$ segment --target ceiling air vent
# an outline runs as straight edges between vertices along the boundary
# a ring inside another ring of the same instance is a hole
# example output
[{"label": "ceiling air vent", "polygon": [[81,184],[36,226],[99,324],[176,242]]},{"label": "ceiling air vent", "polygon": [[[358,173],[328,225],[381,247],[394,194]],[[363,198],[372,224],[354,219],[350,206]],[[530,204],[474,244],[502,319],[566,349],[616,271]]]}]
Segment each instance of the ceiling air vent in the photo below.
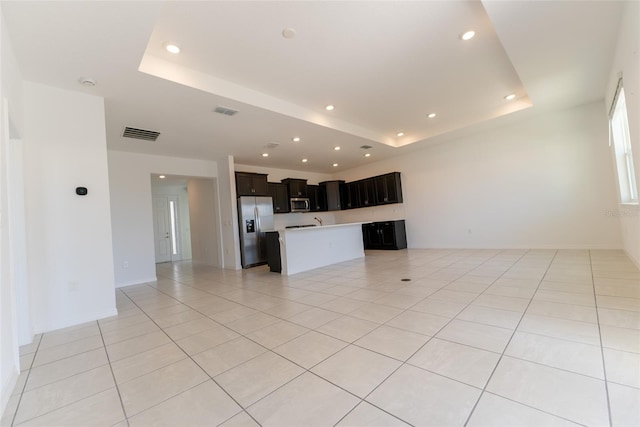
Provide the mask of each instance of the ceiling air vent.
[{"label": "ceiling air vent", "polygon": [[235,115],[238,111],[227,107],[221,106],[216,106],[216,109],[215,107],[214,112],[226,115],[231,116]]},{"label": "ceiling air vent", "polygon": [[160,134],[159,132],[147,130],[140,129],[131,127],[125,127],[122,136],[124,137],[137,139],[149,141],[156,141]]},{"label": "ceiling air vent", "polygon": [[359,147],[362,149],[366,149],[365,150],[372,148],[372,146],[368,145],[364,145]]},{"label": "ceiling air vent", "polygon": [[277,148],[280,144],[275,142],[271,142],[267,144],[266,143],[265,148],[269,149],[273,149]]}]

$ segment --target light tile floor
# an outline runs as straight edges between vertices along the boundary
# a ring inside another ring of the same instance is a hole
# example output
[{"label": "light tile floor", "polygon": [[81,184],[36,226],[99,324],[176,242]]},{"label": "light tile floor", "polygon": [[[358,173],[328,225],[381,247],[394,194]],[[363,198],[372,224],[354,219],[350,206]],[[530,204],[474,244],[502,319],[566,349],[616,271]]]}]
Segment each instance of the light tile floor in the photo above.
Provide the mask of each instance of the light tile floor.
[{"label": "light tile floor", "polygon": [[157,265],[158,281],[116,290],[118,316],[36,336],[34,343],[21,348],[22,375],[0,424],[5,425],[83,426],[333,426],[501,426],[538,425],[640,426],[640,273],[621,251],[487,250],[406,250],[395,252],[368,251],[366,258],[287,277],[268,272],[266,267],[236,272],[182,262]]}]

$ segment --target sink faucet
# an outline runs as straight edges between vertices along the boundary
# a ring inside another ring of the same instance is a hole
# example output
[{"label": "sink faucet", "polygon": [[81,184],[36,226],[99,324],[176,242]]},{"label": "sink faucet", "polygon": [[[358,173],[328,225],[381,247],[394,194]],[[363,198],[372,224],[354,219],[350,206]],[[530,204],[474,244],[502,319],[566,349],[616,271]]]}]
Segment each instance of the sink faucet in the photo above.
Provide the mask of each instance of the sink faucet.
[{"label": "sink faucet", "polygon": [[314,220],[318,221],[321,227],[323,224],[323,222],[321,218],[319,217],[314,217]]}]

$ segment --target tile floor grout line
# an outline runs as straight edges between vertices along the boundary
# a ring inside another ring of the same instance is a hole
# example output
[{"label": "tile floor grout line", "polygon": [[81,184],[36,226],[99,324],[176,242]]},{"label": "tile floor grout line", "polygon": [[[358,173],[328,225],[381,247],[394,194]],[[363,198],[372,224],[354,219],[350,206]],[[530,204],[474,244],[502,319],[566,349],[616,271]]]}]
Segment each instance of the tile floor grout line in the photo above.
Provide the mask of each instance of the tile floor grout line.
[{"label": "tile floor grout line", "polygon": [[[38,415],[34,417],[29,418],[21,422],[19,425],[22,425],[27,422],[32,421],[57,411],[68,407],[82,401],[93,397],[97,395],[105,392],[111,389],[111,387],[108,388],[94,393],[93,393],[81,398],[65,404]],[[102,365],[105,366],[107,365]]]},{"label": "tile floor grout line", "polygon": [[[461,309],[460,309],[456,315],[449,319],[450,320],[437,330],[431,338],[410,355],[403,363],[371,391],[365,398],[372,394],[379,386],[398,370],[402,367],[414,356],[436,337],[437,334],[439,333],[458,317],[458,315],[473,303],[482,293],[481,293],[471,300]],[[499,252],[483,262],[473,269],[471,271],[483,264],[487,262],[492,258],[499,255],[503,251],[499,251]],[[495,279],[492,284],[501,278],[508,270],[506,270]],[[523,253],[512,265],[522,258],[526,253],[526,251],[524,255]]]},{"label": "tile floor grout line", "polygon": [[106,355],[107,360],[109,368],[119,399],[120,403],[127,426],[129,426],[129,423],[127,414],[119,387],[114,374],[109,355],[107,351],[106,344],[104,341],[104,338],[102,334],[102,330],[98,322],[97,322],[100,333],[100,336],[103,343],[103,348]]},{"label": "tile floor grout line", "polygon": [[[346,314],[334,312],[341,315],[337,319],[330,320],[320,325],[315,328],[309,328],[303,325],[298,324],[287,319],[274,316],[282,321],[286,321],[286,322],[295,324],[306,328],[310,330],[310,331],[314,331],[338,340],[345,342],[349,345],[353,345],[356,340],[362,337],[357,338],[354,342],[349,342],[342,339],[338,338],[317,330],[319,328],[333,321],[343,317],[348,316],[354,319],[369,321],[365,319],[356,318],[358,317],[349,316],[349,314],[358,309],[355,309],[350,312]],[[159,289],[152,286],[150,287],[163,294],[171,298],[175,299],[191,309],[205,316],[206,317],[210,318],[203,313],[196,309],[181,301],[176,299],[174,296],[170,295]],[[385,325],[389,321],[390,321],[404,313],[404,312],[409,311],[409,308],[406,309],[396,308],[402,311],[387,321],[383,323],[379,323],[378,326],[371,331],[364,335],[366,335],[372,332],[380,327]],[[250,338],[246,335],[237,331],[236,331],[229,327],[213,319],[210,319],[219,324],[225,327],[256,343],[266,348],[260,343]],[[456,260],[450,263],[435,270],[434,272],[436,272],[446,268],[451,265],[456,264]],[[279,345],[283,345],[297,338],[295,337]],[[415,304],[417,304],[427,298],[429,297],[427,295]],[[260,328],[254,331],[250,331],[249,333],[255,332],[264,328]],[[265,314],[269,314],[259,309],[258,308],[257,310]],[[447,255],[444,255],[436,259],[442,259]],[[315,306],[310,306],[313,308],[320,308]],[[272,349],[268,349],[266,350],[273,351]],[[388,356],[378,353],[386,357]],[[371,322],[373,323],[377,323],[379,322]],[[364,287],[360,289],[365,289]],[[291,301],[290,299],[286,301]],[[366,350],[373,351],[368,349]],[[443,287],[447,285],[445,284]],[[437,289],[439,290],[443,288]],[[132,300],[132,302],[136,302]],[[268,327],[268,325],[264,327]],[[303,367],[301,365],[297,365]],[[452,281],[448,282],[451,283]],[[294,363],[296,362],[291,361]],[[453,279],[456,280],[458,279]],[[176,282],[179,283],[181,282]],[[298,301],[293,301],[296,302]],[[367,302],[362,302],[365,303]],[[253,307],[248,307],[251,308]],[[332,310],[327,310],[330,311]],[[297,313],[300,314],[302,313]],[[443,317],[445,316],[440,316]],[[207,350],[202,350],[205,351]],[[245,363],[247,362],[242,362]]]},{"label": "tile floor grout line", "polygon": [[[73,357],[88,353],[99,349],[103,347],[99,346],[85,351],[82,351],[72,355],[63,357],[60,358],[40,365],[31,367],[30,370],[33,369],[38,369],[43,367],[47,367],[47,366],[57,362],[69,359]],[[46,350],[48,349],[43,349]]]},{"label": "tile floor grout line", "polygon": [[[226,394],[252,419],[259,425],[261,425],[232,395],[223,387],[196,361],[181,347],[177,344],[173,338],[166,333],[143,309],[139,307],[135,301],[127,294],[123,291],[126,297],[144,313],[173,343],[181,351],[207,376]],[[162,403],[174,397],[181,395],[184,391],[169,397],[163,401],[157,404]],[[150,408],[145,408],[141,413],[145,411]],[[127,418],[127,425],[128,423],[128,416]],[[199,385],[203,383],[197,384]],[[126,417],[126,411],[125,414]]]},{"label": "tile floor grout line", "polygon": [[511,398],[503,396],[494,392],[486,390],[485,393],[496,396],[514,403],[518,405],[521,405],[526,407],[537,412],[540,412],[551,416],[557,418],[564,420],[570,423],[586,427],[588,427],[588,425],[583,424],[579,422],[572,420],[560,415],[555,414],[539,408],[537,408],[525,403],[517,401]]},{"label": "tile floor grout line", "polygon": [[[367,404],[372,406],[392,417],[407,425],[412,427],[416,427],[415,425],[405,420],[404,420],[380,407],[372,403],[367,401],[363,398],[358,397],[361,401],[344,414],[337,422],[333,424],[333,427],[337,427],[343,420],[360,406],[364,404]],[[319,377],[323,379],[325,378]]]},{"label": "tile floor grout line", "polygon": [[[233,302],[258,311],[264,312],[264,310],[256,309],[252,307],[238,302],[225,297],[223,295],[213,294],[205,290],[200,289],[192,286],[188,284],[185,284],[177,280],[172,280],[175,282],[187,287],[198,290],[205,293]],[[291,300],[281,297],[275,296],[258,291],[254,289],[245,289],[241,287],[238,287],[237,290],[245,290],[255,292],[261,295],[268,296],[274,298],[282,299],[284,301],[289,302],[293,301],[299,304],[306,305],[312,308],[319,308],[318,306],[314,306],[309,304],[301,303],[295,300]],[[347,297],[344,295],[336,295],[328,293],[324,293],[321,291],[308,291],[306,292],[313,292],[336,296],[338,298],[343,297]],[[434,271],[438,271],[443,269],[450,265],[455,264],[455,261],[453,262]],[[438,260],[446,257],[448,254],[443,254],[434,260]],[[287,287],[301,290],[305,291],[305,289],[293,287],[294,286],[287,286]],[[368,287],[358,287],[358,290],[362,290]],[[148,285],[150,287],[159,290],[158,288]],[[173,297],[174,299],[176,298],[164,292],[164,294]],[[234,291],[230,291],[227,293],[236,292]]]},{"label": "tile floor grout line", "polygon": [[[55,380],[45,384],[39,386],[29,390],[24,389],[24,392],[29,392],[41,389],[41,388],[49,386],[56,383],[67,379],[72,378],[77,376],[105,366],[109,363],[108,362],[101,365],[82,371],[77,372],[66,377]],[[99,350],[100,348],[94,349],[89,351]],[[77,355],[88,353],[89,352],[84,352]],[[59,360],[65,360],[66,358]],[[46,364],[41,366],[47,366]],[[54,363],[56,362],[51,362]],[[36,369],[38,368],[33,368]]]},{"label": "tile floor grout line", "polygon": [[[445,324],[436,331],[433,336],[428,339],[425,343],[416,350],[404,361],[386,377],[363,398],[364,401],[377,407],[377,406],[367,400],[366,399],[380,387],[385,382],[393,375],[404,366],[407,365],[409,360],[430,342],[434,339],[436,335],[448,325],[465,309],[472,304],[474,300],[478,298],[483,293],[480,293],[466,305],[453,317]],[[502,251],[498,251],[497,253],[485,260],[469,271],[473,271],[493,258],[499,255]],[[491,283],[494,283],[508,271],[508,268]],[[528,252],[524,252],[512,265],[514,265]],[[457,261],[443,267],[443,269],[456,263]],[[455,381],[466,385],[466,384],[454,379]],[[466,273],[457,278],[463,277],[468,273]],[[455,279],[448,282],[451,283],[458,279]],[[403,420],[403,421],[408,423],[407,421]],[[442,270],[440,269],[435,271]],[[420,368],[418,369],[425,370]],[[441,376],[443,375],[437,374]]]},{"label": "tile floor grout line", "polygon": [[537,292],[558,253],[558,250],[555,250],[554,254],[547,266],[545,272],[540,279],[538,285],[521,316],[509,339],[504,347],[502,352],[497,362],[486,381],[482,390],[470,412],[463,426],[466,427],[476,409],[479,402],[486,390],[486,389],[504,356],[506,351],[517,331],[521,323],[524,318],[529,307],[534,299]]},{"label": "tile floor grout line", "polygon": [[[303,370],[299,375],[288,381],[267,394],[248,406],[249,407],[255,404],[288,384],[298,378],[306,372],[310,373],[316,377],[330,384],[347,393],[356,397],[359,401],[354,403],[354,407],[341,417],[342,420],[356,409],[361,406],[366,410],[363,405],[363,399],[356,396],[347,390],[323,378],[311,371],[317,365],[330,358],[337,353],[343,350],[345,347],[352,346],[359,348],[363,348],[373,353],[388,357],[386,354],[380,353],[374,350],[367,349],[357,344],[354,343],[363,337],[360,337],[355,339],[351,342],[340,339],[319,331],[314,328],[308,328],[303,325],[298,324],[289,320],[290,316],[286,318],[275,316],[267,312],[272,307],[264,308],[271,302],[266,299],[261,301],[261,298],[267,298],[282,299],[287,306],[289,303],[293,303],[303,305],[310,309],[317,308],[320,310],[327,310],[332,312],[339,316],[338,318],[344,316],[350,318],[359,319],[350,315],[355,309],[349,312],[350,313],[335,312],[319,305],[314,305],[298,302],[299,300],[288,299],[284,296],[276,296],[275,293],[277,292],[278,286],[288,287],[294,290],[299,290],[309,292],[309,296],[316,294],[326,294],[322,291],[304,289],[306,288],[304,286],[296,287],[286,283],[279,284],[269,280],[260,280],[260,275],[252,276],[242,281],[237,280],[238,275],[226,276],[223,277],[218,275],[214,277],[214,273],[208,273],[207,270],[198,270],[191,275],[194,279],[195,286],[191,286],[181,283],[170,277],[163,279],[159,287],[155,287],[145,283],[142,288],[132,287],[132,291],[131,296],[123,291],[121,295],[126,299],[130,300],[140,313],[151,319],[155,323],[150,314],[144,311],[148,309],[150,313],[155,313],[155,309],[153,305],[153,299],[156,292],[161,295],[164,295],[172,300],[185,307],[185,311],[189,310],[204,316],[205,319],[211,320],[213,324],[223,327],[227,330],[235,331],[224,324],[198,311],[205,308],[205,306],[200,306],[200,309],[191,308],[190,303],[197,303],[197,297],[200,295],[206,299],[208,294],[220,299],[232,302],[232,303],[255,311],[254,314],[262,313],[276,318],[278,322],[286,322],[289,324],[298,325],[307,329],[304,333],[281,343],[278,343],[278,346],[283,345],[303,336],[312,331],[327,336],[344,344],[345,346],[325,358],[308,369],[301,366]],[[440,251],[437,262],[434,258],[422,263],[418,257],[412,257],[411,259],[395,257],[394,260],[397,258],[401,260],[402,268],[405,268],[409,270],[416,269],[421,277],[425,279],[425,283],[429,283],[428,275],[437,274],[438,271],[443,271],[443,273],[439,275],[443,277],[447,276],[452,277],[456,276],[458,278],[452,279],[441,279],[434,278],[431,283],[437,284],[440,287],[435,291],[428,295],[423,296],[416,302],[412,305],[407,307],[400,307],[390,306],[377,301],[369,301],[355,300],[363,303],[364,304],[378,304],[384,307],[392,307],[398,310],[399,313],[383,323],[374,322],[377,324],[373,330],[369,331],[362,336],[366,336],[377,330],[382,326],[389,326],[388,323],[389,322],[396,317],[411,310],[414,306],[427,299],[436,292],[440,290],[447,290],[457,292],[471,292],[475,294],[477,290],[461,289],[449,289],[448,286],[452,286],[453,283],[458,282],[462,283],[461,280],[466,276],[473,276],[473,272],[476,271],[482,275],[477,277],[486,277],[481,274],[490,274],[493,267],[487,267],[483,269],[482,264],[493,264],[498,268],[491,274],[487,277],[495,277],[495,274],[499,274],[499,278],[511,272],[519,273],[515,276],[521,276],[523,277],[528,274],[535,276],[539,274],[534,271],[537,267],[538,263],[538,258],[536,257],[530,258],[532,262],[530,264],[525,262],[521,271],[517,265],[518,263],[526,254],[532,251],[528,251],[524,253],[519,252],[520,255],[516,257],[516,254],[507,257],[509,266],[506,270],[502,271],[500,266],[503,261],[491,263],[489,260],[494,259],[499,260],[500,254],[507,254],[507,251],[493,251],[491,256],[480,256],[480,253],[468,252],[464,252],[464,257],[460,252],[450,251],[443,255]],[[394,288],[393,283],[389,281],[389,277],[385,277],[383,281],[372,287],[366,284],[365,276],[355,272],[357,267],[359,272],[360,266],[352,263],[350,269],[348,265],[341,270],[346,272],[351,271],[350,275],[354,275],[358,274],[359,276],[354,279],[358,281],[357,289],[352,292],[356,292],[369,289],[379,292],[383,292],[392,295],[398,291],[399,289]],[[236,289],[229,291],[232,292],[246,292],[250,295],[258,294],[255,300],[239,302],[222,297],[216,294],[213,294],[209,291],[214,288],[218,281],[222,281],[224,283],[220,283],[220,287],[232,287]],[[506,356],[506,349],[513,338],[516,331],[527,312],[530,304],[532,304],[534,298],[537,294],[536,292],[543,289],[544,275],[543,277],[538,283],[536,290],[532,296],[528,298],[529,304],[520,317],[520,321],[512,333],[509,341],[503,350],[501,356]],[[449,318],[447,324],[454,320],[463,320],[458,318],[466,309],[476,301],[480,294],[490,295],[490,288],[495,284],[498,279],[493,279],[493,285],[488,286],[479,294],[478,294],[468,303],[461,309],[456,312],[453,316]],[[277,346],[272,349],[247,337],[256,331],[249,331],[243,333],[239,333],[237,337],[242,337],[249,340],[266,349],[265,351],[269,351],[298,366],[300,365],[277,353],[275,349]],[[323,272],[322,273],[308,278],[309,282],[314,281],[317,283],[322,283],[325,277],[332,279],[332,286],[340,286],[340,284],[334,281],[333,278],[339,276],[335,271],[333,275]],[[526,404],[507,398],[503,399],[508,400],[529,408],[538,412],[546,413],[550,415],[564,420],[565,418],[530,406]],[[262,289],[266,292],[258,292],[256,287],[246,286],[250,282],[256,282],[260,285],[264,284],[268,286]],[[556,251],[558,258],[554,257],[547,268],[547,273],[556,266],[555,261],[560,257],[560,253]],[[425,335],[423,336],[427,337],[427,341],[423,346],[433,339],[442,329],[441,327],[433,336]],[[464,320],[466,322],[470,322],[482,325],[486,325],[499,328],[503,328],[502,326],[490,325],[481,322]],[[381,411],[386,413],[395,418],[400,419],[396,416],[385,411],[385,410],[374,405],[369,402],[366,402]],[[488,394],[496,394],[486,390],[486,388],[491,378],[490,376],[485,385],[481,394],[485,392]],[[537,362],[526,361],[528,362],[538,364],[542,366],[551,367],[557,370],[564,370],[561,368],[557,368]],[[342,295],[337,295],[329,294],[335,296],[338,301],[343,298],[350,299],[349,297]],[[406,362],[398,359],[392,358],[398,361],[402,364],[406,364],[412,366],[408,361],[413,355],[408,358]],[[206,280],[201,279],[197,279],[198,274],[205,274],[208,276]],[[575,342],[570,340],[566,340],[563,338],[552,337],[550,338],[568,342]],[[255,420],[240,404],[239,406],[250,418]],[[165,331],[164,333],[165,328],[160,328],[158,324],[156,323],[160,331],[162,331],[164,335],[168,335]],[[443,259],[449,261],[447,265],[440,265]],[[222,422],[225,423],[242,412],[240,412]],[[593,265],[591,265],[592,282],[594,277]],[[171,341],[180,348],[176,341],[169,337],[170,341]],[[501,308],[487,307],[494,310],[505,310]],[[172,282],[176,285],[173,289],[168,282]],[[433,372],[433,374],[446,378],[444,375]],[[493,375],[499,363],[498,361],[491,375]],[[417,368],[428,372],[432,372],[427,369],[416,367]],[[481,398],[479,397],[473,409],[477,406]],[[602,353],[604,351],[604,347],[600,343],[601,351]],[[189,276],[187,273],[181,275],[182,278]],[[380,259],[384,261],[388,260],[388,258],[383,258],[381,255]],[[157,318],[163,317],[165,316],[153,314]],[[475,347],[460,343],[458,344],[474,348]],[[161,299],[160,303],[164,302],[164,297],[158,297]],[[453,381],[459,382],[466,385],[459,380],[451,379]],[[268,326],[258,328],[257,330],[261,330],[269,326]],[[424,335],[423,334],[411,331],[410,332],[420,335]],[[570,371],[566,371],[580,375],[585,375]],[[374,271],[373,277],[375,282],[376,275]],[[545,336],[540,334],[530,333],[534,335]],[[136,301],[140,301],[142,305],[138,305]],[[282,315],[286,315],[284,312],[278,312]],[[239,325],[243,331],[244,330],[243,325]],[[371,273],[368,280],[372,280]],[[585,345],[591,345],[593,344],[579,343]],[[177,270],[174,266],[174,275]],[[244,305],[248,303],[253,305],[252,306]],[[547,317],[554,318],[556,317],[544,315]],[[390,266],[393,264],[391,263],[384,265]],[[599,319],[598,317],[598,326],[600,329]],[[210,376],[209,376],[213,381],[215,384],[215,380]],[[472,415],[472,412],[467,421],[468,422]],[[441,282],[446,283],[442,285],[438,284]],[[478,290],[483,286],[477,286]],[[555,304],[563,304],[565,303],[559,302]],[[333,320],[328,321],[323,324],[329,323]],[[190,321],[180,323],[176,325],[179,325]],[[602,337],[600,334],[600,340],[602,343]],[[481,349],[485,352],[490,350]],[[193,362],[202,369],[195,361]],[[249,363],[249,361],[244,361],[243,363]],[[438,267],[434,270],[432,270],[433,267]],[[180,291],[181,287],[185,292]],[[228,278],[228,282],[225,282],[226,278]],[[207,290],[206,286],[210,286],[211,286]],[[397,328],[401,330],[406,330],[402,328]],[[219,387],[221,388],[226,392],[225,388]],[[323,326],[321,325],[316,327],[319,328]],[[153,406],[160,405],[162,402]],[[384,379],[382,382],[386,381],[388,379]],[[370,266],[371,262],[366,265]],[[439,265],[433,266],[434,263]],[[406,260],[406,262],[402,262],[402,260]],[[303,281],[307,281],[306,277]],[[137,292],[139,288],[141,292]],[[143,304],[145,308],[141,308]],[[441,316],[445,318],[449,316]],[[563,319],[567,321],[571,319]],[[504,328],[508,330],[512,328]],[[187,357],[191,357],[188,353]],[[380,268],[378,271],[383,271]],[[185,264],[186,268],[189,266]],[[162,277],[160,273],[158,276]],[[174,305],[166,307],[173,307]],[[578,320],[575,322],[582,322]],[[588,322],[583,323],[592,324]],[[457,296],[452,294],[453,297]],[[581,265],[580,263],[575,265]],[[595,285],[591,285],[595,288]],[[449,341],[446,338],[445,341]],[[520,360],[526,360],[525,358]],[[183,349],[182,351],[186,353]],[[467,385],[473,387],[475,386]],[[482,280],[480,284],[482,284]],[[633,330],[632,328],[628,328]],[[150,409],[148,408],[144,410]],[[604,364],[604,357],[603,362]],[[17,414],[17,407],[16,412]]]},{"label": "tile floor grout line", "polygon": [[[392,375],[396,371],[404,364],[418,351],[432,339],[435,335],[435,334],[431,336],[418,333],[400,328],[396,328],[401,330],[414,333],[428,337],[427,341],[421,346],[405,360],[400,360],[379,352],[375,350],[370,349],[357,344],[355,342],[359,340],[384,326],[391,327],[393,328],[393,326],[389,326],[387,323],[395,319],[408,311],[412,311],[409,309],[414,306],[428,298],[432,295],[440,290],[444,289],[449,284],[454,282],[460,278],[465,276],[468,272],[455,279],[451,280],[440,288],[429,295],[424,297],[409,308],[402,309],[398,308],[398,309],[402,310],[401,312],[384,322],[380,324],[376,327],[362,336],[352,341],[347,345],[353,345],[359,348],[369,351],[373,352],[382,356],[390,358],[397,361],[401,362],[401,365],[388,376]],[[458,261],[454,261],[450,263],[435,270],[434,273],[447,268],[448,267],[455,264]],[[447,323],[436,332],[436,334],[452,321],[455,317],[451,319]],[[386,381],[387,377],[381,382]],[[337,352],[344,350],[344,348],[340,350]],[[331,337],[331,335],[325,334],[326,335]],[[315,332],[324,333],[319,331],[318,331]],[[346,313],[345,316],[349,316]],[[445,317],[444,315],[439,317]],[[366,320],[365,318],[360,320]],[[465,309],[463,308],[460,312]],[[322,361],[329,359],[327,358]],[[354,319],[359,319],[358,317]],[[378,323],[377,321],[373,323]],[[468,271],[472,271],[472,269]],[[325,325],[321,325],[320,327]],[[323,362],[319,362],[319,364]],[[349,414],[347,413],[345,416]]]},{"label": "tile floor grout line", "polygon": [[[333,383],[327,379],[321,377],[310,370],[283,356],[272,350],[253,340],[245,335],[234,330],[230,328],[223,324],[219,324],[237,333],[246,339],[250,340],[266,349],[266,350],[275,354],[280,357],[282,357],[286,360],[290,361],[304,370],[302,373],[288,381],[283,384],[265,395],[250,405],[248,406],[251,406],[265,398],[278,390],[288,384],[295,379],[302,375],[306,372],[308,372],[330,383],[348,393],[354,396],[362,401],[363,399],[349,391],[338,385]],[[176,300],[190,308],[195,311],[201,314],[203,314],[198,310],[193,308],[177,299],[173,296],[169,294],[168,294],[161,290],[152,286],[148,285],[148,286],[156,291]],[[130,299],[133,304],[134,304],[142,311],[155,323],[155,322],[142,308],[138,306],[136,302],[123,290],[122,292],[124,293],[126,297]],[[354,345],[351,343],[347,343],[347,346],[346,346],[324,359],[322,360],[326,360],[339,352],[345,348],[350,345]],[[439,271],[451,265],[455,264],[456,260],[434,271]],[[206,373],[209,375],[193,358],[187,354],[187,356]],[[253,358],[240,364],[239,367],[240,366],[260,356],[261,355],[258,355]],[[227,391],[221,386],[216,382],[216,384],[228,394],[235,401]],[[406,311],[408,310],[406,309],[398,313],[394,318]],[[326,322],[321,325],[319,325],[316,329],[322,326],[327,323],[331,323],[331,319],[330,321]],[[249,413],[245,410],[249,416],[257,422]],[[226,372],[237,367],[237,366],[224,371]],[[244,409],[246,409],[245,408],[236,401],[237,404]],[[323,362],[321,361],[317,363],[314,367]],[[308,329],[318,332],[315,329],[309,328]],[[296,337],[288,341],[287,342],[294,340]],[[345,416],[349,414],[352,411],[349,411]],[[174,341],[174,342],[179,348],[179,345]],[[210,376],[210,377],[215,383],[215,380]],[[173,340],[169,335],[169,337],[173,342]],[[378,327],[383,325],[384,324],[380,324]],[[285,319],[280,319],[285,321],[287,320]],[[156,325],[162,330],[162,328],[160,328],[156,323]],[[389,357],[385,355],[384,355],[382,356]],[[357,406],[359,405],[355,405],[354,408]],[[439,259],[444,257],[444,256],[439,258]],[[216,323],[220,323],[218,322],[216,321]],[[294,322],[290,322],[288,323],[292,323]],[[341,317],[344,316],[343,314]],[[180,349],[183,351],[185,350]],[[286,342],[285,343],[282,344],[286,344]],[[181,282],[176,282],[179,283]],[[262,310],[257,310],[260,311]],[[334,338],[336,337],[331,337]]]},{"label": "tile floor grout line", "polygon": [[608,384],[604,350],[600,321],[598,309],[597,296],[595,284],[595,280],[593,274],[593,266],[591,254],[591,250],[589,250],[590,268],[593,293],[595,308],[598,330],[598,335],[600,346],[600,350],[604,380],[605,391],[609,426],[613,426],[612,417],[611,404]]},{"label": "tile floor grout line", "polygon": [[[304,374],[309,373],[316,376],[321,379],[328,382],[333,385],[350,394],[362,401],[362,399],[358,396],[338,385],[333,383],[327,379],[324,378],[311,371],[311,368],[308,369],[292,360],[289,359],[255,341],[245,335],[235,331],[221,324],[221,326],[225,327],[231,330],[239,335],[239,337],[245,338],[266,349],[266,351],[247,360],[236,366],[230,368],[216,375],[217,376],[236,368],[253,360],[265,353],[270,352],[279,356],[290,362],[303,369],[303,372],[271,391],[264,396],[252,403],[246,408],[233,398],[225,388],[223,387],[203,368],[189,355],[187,354],[188,357],[210,377],[212,381],[213,381],[240,407],[259,425],[261,424],[247,411],[247,408],[254,405],[288,384]],[[322,361],[334,355],[352,343],[347,343],[347,345],[333,353],[329,356]],[[282,344],[292,341],[299,337],[296,337]],[[309,329],[307,333],[312,331],[317,332],[313,329]],[[321,361],[313,366],[314,367],[323,362]],[[197,310],[190,307],[193,311],[199,311]],[[172,298],[172,295],[164,294]],[[135,304],[136,304],[134,300],[130,300]],[[176,346],[180,347],[175,341]],[[158,290],[156,291],[163,293],[162,291]],[[128,298],[129,296],[123,291]],[[144,310],[140,308],[140,310],[144,312]],[[170,336],[169,339],[173,340]],[[224,343],[218,344],[223,345]],[[185,351],[180,348],[183,352]],[[215,346],[211,348],[218,347]]]},{"label": "tile floor grout line", "polygon": [[[50,410],[46,412],[40,414],[34,417],[29,418],[25,420],[20,424],[27,422],[49,414],[72,405],[79,402],[92,397],[109,390],[109,388],[88,395]],[[108,365],[106,364],[81,372],[71,375],[65,378],[61,379],[40,387],[36,388],[32,390],[24,391],[24,388],[26,388],[26,380],[25,385],[21,394],[21,398],[24,393],[27,393],[38,389],[55,383],[61,381],[80,375],[87,372],[101,368]],[[13,425],[14,420],[11,425]],[[17,409],[16,412],[17,415]]]},{"label": "tile floor grout line", "polygon": [[12,417],[11,416],[11,421],[10,426],[12,427],[14,425],[22,400],[31,372],[34,363],[37,356],[40,345],[44,336],[44,333],[41,333],[34,355],[29,368],[27,371],[27,378],[26,378],[19,396],[17,406],[16,404],[16,409]]}]

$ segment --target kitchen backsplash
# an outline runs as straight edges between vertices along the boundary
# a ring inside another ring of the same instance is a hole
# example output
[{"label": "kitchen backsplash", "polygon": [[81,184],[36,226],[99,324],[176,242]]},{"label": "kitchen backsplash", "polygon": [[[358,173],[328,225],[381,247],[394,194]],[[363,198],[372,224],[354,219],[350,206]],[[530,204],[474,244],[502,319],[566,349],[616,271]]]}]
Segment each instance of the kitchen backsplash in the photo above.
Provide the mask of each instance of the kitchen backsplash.
[{"label": "kitchen backsplash", "polygon": [[317,217],[321,219],[324,225],[329,225],[336,224],[335,212],[311,212],[307,213],[290,213],[274,215],[274,225],[275,229],[281,229],[287,226],[302,225],[314,224],[319,225],[318,222],[313,218]]}]

